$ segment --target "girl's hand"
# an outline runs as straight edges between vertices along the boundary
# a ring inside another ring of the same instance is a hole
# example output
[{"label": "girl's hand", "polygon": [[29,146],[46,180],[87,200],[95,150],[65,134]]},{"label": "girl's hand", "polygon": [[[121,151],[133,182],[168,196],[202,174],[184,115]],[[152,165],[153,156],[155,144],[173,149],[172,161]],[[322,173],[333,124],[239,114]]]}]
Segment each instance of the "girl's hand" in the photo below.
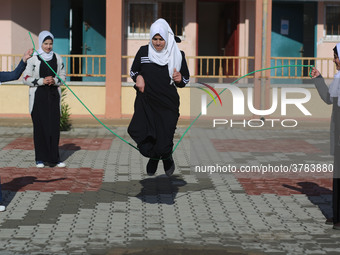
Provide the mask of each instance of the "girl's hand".
[{"label": "girl's hand", "polygon": [[23,59],[22,57],[23,62],[25,62],[26,63],[28,59],[32,57],[33,51],[33,49],[31,49],[27,50],[24,54]]},{"label": "girl's hand", "polygon": [[136,79],[136,86],[139,90],[142,94],[144,91],[145,86],[145,82],[143,76],[139,75],[138,75]]},{"label": "girl's hand", "polygon": [[47,76],[49,77],[45,77],[43,81],[43,83],[49,86],[56,84],[55,83],[55,82],[52,76]]},{"label": "girl's hand", "polygon": [[181,73],[176,70],[176,68],[174,68],[173,77],[173,81],[174,79],[175,83],[180,83],[182,81],[182,77]]},{"label": "girl's hand", "polygon": [[319,76],[320,75],[322,74],[314,67],[312,67],[311,75],[313,79],[314,78],[315,78]]}]

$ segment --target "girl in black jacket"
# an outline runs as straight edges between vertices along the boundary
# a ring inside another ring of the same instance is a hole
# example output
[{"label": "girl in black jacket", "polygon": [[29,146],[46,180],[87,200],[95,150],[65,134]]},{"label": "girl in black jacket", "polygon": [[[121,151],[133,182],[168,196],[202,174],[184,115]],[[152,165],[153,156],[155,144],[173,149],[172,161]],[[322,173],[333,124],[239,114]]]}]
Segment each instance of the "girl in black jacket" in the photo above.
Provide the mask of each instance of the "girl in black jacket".
[{"label": "girl in black jacket", "polygon": [[189,73],[184,53],[178,49],[173,32],[167,22],[163,19],[159,19],[150,27],[150,43],[140,48],[133,62],[130,73],[131,77],[136,83],[135,88],[137,91],[134,108],[134,114],[127,131],[137,144],[141,154],[150,158],[147,167],[147,171],[148,175],[154,175],[157,169],[159,159],[162,159],[166,175],[171,176],[176,168],[172,157],[173,141],[174,134],[179,116],[179,108],[180,102],[176,87],[184,87],[189,81]]}]

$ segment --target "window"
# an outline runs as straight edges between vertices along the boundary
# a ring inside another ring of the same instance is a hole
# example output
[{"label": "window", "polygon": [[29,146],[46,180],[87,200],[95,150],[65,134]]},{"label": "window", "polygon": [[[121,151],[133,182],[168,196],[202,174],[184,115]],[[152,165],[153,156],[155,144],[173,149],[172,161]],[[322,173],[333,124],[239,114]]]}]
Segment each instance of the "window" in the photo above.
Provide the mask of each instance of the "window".
[{"label": "window", "polygon": [[130,7],[130,11],[129,30],[129,34],[145,34],[149,33],[149,29],[152,23],[153,23],[154,17],[153,12],[154,14],[154,5],[152,4],[139,4],[135,3],[137,4],[131,4]]},{"label": "window", "polygon": [[328,5],[327,4],[325,13],[326,21],[325,28],[326,36],[340,36],[340,5]]},{"label": "window", "polygon": [[175,35],[182,36],[183,34],[183,3],[175,2],[162,2],[160,3],[159,4],[159,13],[158,17],[160,18],[164,18],[169,24],[175,34]]},{"label": "window", "polygon": [[138,2],[130,1],[128,9],[128,37],[144,38],[148,38],[149,34],[149,30],[151,25],[156,19],[160,18],[164,18],[169,24],[175,34],[179,36],[183,36],[183,2],[175,1],[167,0],[169,1],[145,1],[142,3]]}]

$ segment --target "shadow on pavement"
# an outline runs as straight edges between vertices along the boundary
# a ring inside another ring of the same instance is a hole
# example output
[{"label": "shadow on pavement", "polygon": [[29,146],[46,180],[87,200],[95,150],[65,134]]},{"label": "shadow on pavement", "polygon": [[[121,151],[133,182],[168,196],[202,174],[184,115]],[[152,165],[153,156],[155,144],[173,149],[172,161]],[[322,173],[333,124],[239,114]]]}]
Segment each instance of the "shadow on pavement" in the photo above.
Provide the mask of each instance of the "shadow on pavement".
[{"label": "shadow on pavement", "polygon": [[81,147],[73,143],[67,143],[69,144],[64,144],[61,146],[59,146],[60,156],[61,161],[65,161],[76,151],[77,151],[81,150]]},{"label": "shadow on pavement", "polygon": [[141,180],[140,183],[142,185],[140,193],[135,196],[140,199],[144,202],[153,204],[157,203],[164,204],[169,204],[169,205],[173,204],[177,194],[179,191],[179,187],[186,186],[187,182],[183,180],[178,178],[178,176],[173,176],[170,178],[164,175],[153,178],[149,178]]},{"label": "shadow on pavement", "polygon": [[318,206],[320,210],[325,217],[326,219],[332,217],[332,190],[320,186],[316,183],[312,182],[299,182],[296,184],[302,188],[292,186],[290,185],[284,184],[281,186],[303,193],[301,194],[305,194],[308,198],[314,205]]},{"label": "shadow on pavement", "polygon": [[8,206],[14,197],[17,192],[26,186],[34,183],[41,182],[46,183],[53,182],[61,180],[65,180],[67,178],[62,178],[46,180],[38,180],[38,178],[34,176],[24,176],[22,177],[15,178],[8,182],[1,185],[1,189],[4,191],[9,191],[9,194],[5,195],[4,203],[7,207]]}]

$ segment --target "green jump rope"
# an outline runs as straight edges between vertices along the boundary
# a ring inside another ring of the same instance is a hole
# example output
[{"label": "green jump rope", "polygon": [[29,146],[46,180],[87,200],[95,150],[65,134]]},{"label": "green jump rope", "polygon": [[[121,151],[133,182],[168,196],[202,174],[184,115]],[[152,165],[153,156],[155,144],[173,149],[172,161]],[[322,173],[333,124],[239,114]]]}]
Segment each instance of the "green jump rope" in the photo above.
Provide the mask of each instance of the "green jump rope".
[{"label": "green jump rope", "polygon": [[[64,80],[60,78],[58,74],[54,71],[48,63],[42,58],[42,59],[45,63],[51,70],[61,81],[71,92],[76,98],[93,117],[94,118],[105,128],[110,132],[121,140],[135,149],[139,151],[139,149],[135,146],[117,134],[113,131],[94,115],[92,112],[82,101],[74,92],[65,82]],[[282,66],[277,66],[261,69],[254,71],[251,72],[237,79],[230,84],[234,84],[245,77],[255,73],[263,71],[277,68],[292,67],[315,67],[312,65],[280,65]],[[193,125],[199,118],[202,114],[203,113],[199,113],[197,117],[193,120],[185,131],[182,135],[179,140],[174,147],[171,154],[176,150],[180,142],[181,142],[183,138]],[[35,48],[35,45],[32,37],[30,31],[29,33],[30,37],[32,41],[34,51],[39,55],[40,55]],[[207,105],[208,108],[211,105],[214,100],[211,100]],[[228,88],[224,88],[221,92],[217,94],[220,95]],[[312,68],[309,73],[309,76],[312,77],[311,74]],[[155,160],[159,160],[161,159],[150,158]],[[163,160],[166,158],[162,158]],[[216,95],[215,100],[217,97]]]}]

